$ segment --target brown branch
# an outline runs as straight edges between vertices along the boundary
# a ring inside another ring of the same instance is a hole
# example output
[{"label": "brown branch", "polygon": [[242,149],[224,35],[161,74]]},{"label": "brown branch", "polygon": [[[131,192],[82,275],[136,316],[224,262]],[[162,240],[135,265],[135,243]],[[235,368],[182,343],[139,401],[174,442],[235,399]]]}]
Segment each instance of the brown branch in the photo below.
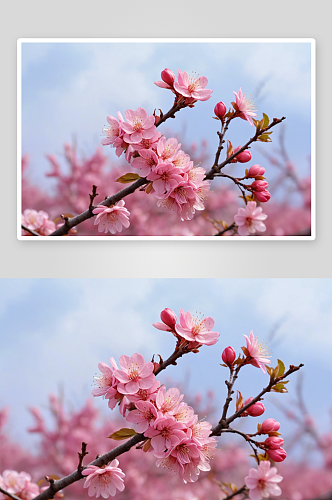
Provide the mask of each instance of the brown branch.
[{"label": "brown branch", "polygon": [[21,500],[20,498],[15,495],[10,493],[1,487],[0,488],[0,492],[6,495],[14,500]]},{"label": "brown branch", "polygon": [[90,200],[89,209],[92,213],[92,211],[95,207],[93,206],[93,202],[96,196],[98,196],[97,190],[97,186],[95,185],[93,185],[92,190],[92,194],[89,194]]},{"label": "brown branch", "polygon": [[235,153],[227,158],[225,161],[217,165],[217,167],[213,166],[210,170],[205,177],[206,180],[212,180],[218,172],[228,164],[232,162],[235,157],[242,152],[247,149],[250,144],[257,141],[259,137],[265,133],[270,129],[281,122],[287,118],[283,117],[280,119],[274,118],[270,125],[258,131],[257,128],[255,135],[243,146]]},{"label": "brown branch", "polygon": [[223,428],[228,428],[230,423],[241,416],[243,412],[244,412],[251,406],[257,402],[261,400],[262,396],[266,393],[271,391],[272,387],[282,380],[286,378],[291,374],[299,370],[305,365],[301,364],[298,366],[290,365],[289,370],[279,377],[275,378],[271,378],[269,383],[267,387],[263,389],[260,393],[247,404],[237,411],[230,417],[226,419],[221,419],[217,425],[212,429],[210,436],[219,436]]},{"label": "brown branch", "polygon": [[215,236],[221,236],[226,233],[226,232],[230,230],[238,228],[237,227],[237,226],[234,221],[231,225],[215,234]]},{"label": "brown branch", "polygon": [[235,496],[240,494],[243,493],[247,494],[248,492],[248,490],[246,486],[245,485],[240,488],[240,489],[224,498],[223,500],[230,500],[235,497]]},{"label": "brown branch", "polygon": [[86,451],[87,443],[83,442],[82,441],[82,445],[81,452],[78,452],[79,460],[78,468],[77,469],[78,471],[82,471],[83,467],[83,460],[84,458],[89,452]]},{"label": "brown branch", "polygon": [[36,232],[32,230],[25,226],[26,225],[21,224],[21,228],[28,232],[32,235],[35,236],[40,236],[39,233]]}]

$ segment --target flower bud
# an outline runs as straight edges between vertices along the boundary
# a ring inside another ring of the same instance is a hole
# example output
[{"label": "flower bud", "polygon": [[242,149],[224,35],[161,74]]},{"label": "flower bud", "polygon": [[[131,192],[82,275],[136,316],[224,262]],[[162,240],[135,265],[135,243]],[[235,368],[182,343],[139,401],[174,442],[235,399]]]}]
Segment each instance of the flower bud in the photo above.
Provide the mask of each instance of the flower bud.
[{"label": "flower bud", "polygon": [[279,430],[280,426],[280,423],[275,421],[274,419],[270,418],[271,419],[266,419],[262,424],[260,429],[260,433],[265,434],[267,434],[271,432],[275,432]]},{"label": "flower bud", "polygon": [[169,69],[167,68],[161,72],[161,77],[164,82],[171,86],[173,86],[173,84],[175,80],[175,76],[173,72]]},{"label": "flower bud", "polygon": [[268,182],[261,180],[256,180],[251,184],[251,188],[255,191],[265,191],[268,186]]},{"label": "flower bud", "polygon": [[[265,408],[263,404],[264,403],[258,402],[256,403],[255,403],[246,410],[246,413],[251,416],[254,417],[256,417],[261,415],[265,412]],[[251,402],[253,400],[252,396],[251,398],[249,398],[244,402],[244,406]]]},{"label": "flower bud", "polygon": [[279,449],[284,444],[284,440],[282,438],[273,436],[272,437],[268,437],[264,442],[264,445],[269,449]]},{"label": "flower bud", "polygon": [[278,448],[280,449],[271,449],[267,450],[268,455],[270,459],[276,462],[282,462],[287,457],[287,453],[286,452],[283,448]]},{"label": "flower bud", "polygon": [[223,119],[227,111],[226,105],[222,102],[218,102],[220,103],[217,103],[214,109],[214,112],[217,117],[221,120]]},{"label": "flower bud", "polygon": [[250,166],[247,176],[249,178],[253,178],[257,176],[260,176],[264,175],[265,171],[265,169],[258,164],[257,164]]},{"label": "flower bud", "polygon": [[222,354],[222,359],[227,366],[232,366],[236,358],[236,353],[234,349],[230,346],[229,346],[225,348]]},{"label": "flower bud", "polygon": [[170,308],[165,308],[161,313],[160,315],[161,319],[163,322],[164,323],[171,328],[174,328],[175,325],[177,320],[177,317],[173,310],[169,309]]},{"label": "flower bud", "polygon": [[255,199],[258,201],[263,202],[267,202],[271,198],[271,194],[266,190],[262,191],[255,191]]},{"label": "flower bud", "polygon": [[[244,150],[235,157],[234,160],[241,163],[245,163],[251,160],[252,156],[250,151],[248,150]],[[240,146],[234,150],[234,154],[235,153],[241,148]]]}]

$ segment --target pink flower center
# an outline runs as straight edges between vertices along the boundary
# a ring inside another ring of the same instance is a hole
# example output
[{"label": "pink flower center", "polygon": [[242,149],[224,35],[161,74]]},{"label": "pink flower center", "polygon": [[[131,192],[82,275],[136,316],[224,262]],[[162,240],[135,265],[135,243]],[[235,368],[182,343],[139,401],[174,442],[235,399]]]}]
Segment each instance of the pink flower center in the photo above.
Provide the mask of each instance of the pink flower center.
[{"label": "pink flower center", "polygon": [[109,222],[114,222],[116,221],[118,217],[116,212],[112,211],[114,212],[108,213],[107,212],[107,217]]},{"label": "pink flower center", "polygon": [[246,219],[246,223],[247,227],[252,227],[253,225],[253,219],[251,217],[247,217]]},{"label": "pink flower center", "polygon": [[112,376],[102,375],[98,375],[100,376],[95,376],[93,379],[95,384],[98,385],[99,388],[102,388],[108,386],[112,386]]},{"label": "pink flower center", "polygon": [[137,382],[139,378],[139,370],[138,366],[134,364],[135,365],[132,365],[128,373],[128,378],[129,376],[130,380]]},{"label": "pink flower center", "polygon": [[160,434],[161,434],[162,437],[166,439],[169,435],[169,429],[165,427],[165,428],[162,429]]}]

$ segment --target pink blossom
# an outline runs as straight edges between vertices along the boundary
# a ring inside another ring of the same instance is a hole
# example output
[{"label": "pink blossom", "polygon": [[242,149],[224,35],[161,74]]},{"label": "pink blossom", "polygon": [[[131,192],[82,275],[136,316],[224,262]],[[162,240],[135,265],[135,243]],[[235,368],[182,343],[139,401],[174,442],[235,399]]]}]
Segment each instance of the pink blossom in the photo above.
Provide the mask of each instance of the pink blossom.
[{"label": "pink blossom", "polygon": [[177,319],[177,317],[173,310],[169,309],[170,308],[165,308],[161,313],[160,315],[162,322],[153,323],[153,326],[158,329],[164,331],[170,331],[175,333],[175,330],[174,330]]},{"label": "pink blossom", "polygon": [[180,94],[186,97],[196,100],[207,101],[211,96],[212,92],[213,91],[205,88],[209,80],[205,76],[199,77],[193,76],[189,76],[185,70],[183,74],[179,68],[177,76],[178,81],[174,83],[174,89]]},{"label": "pink blossom", "polygon": [[92,390],[93,397],[104,396],[114,384],[116,381],[113,376],[113,370],[118,368],[113,358],[111,358],[111,362],[112,368],[105,363],[101,362],[97,365],[102,375],[97,375],[93,378],[95,383],[98,387]]},{"label": "pink blossom", "polygon": [[257,192],[265,191],[268,187],[268,182],[261,180],[255,180],[250,186],[253,191]]},{"label": "pink blossom", "polygon": [[150,139],[156,134],[155,120],[153,115],[148,115],[144,108],[139,108],[135,111],[128,109],[125,113],[125,117],[128,122],[122,122],[121,125],[122,130],[125,132],[124,137],[125,142],[134,144],[138,143],[143,139]]},{"label": "pink blossom", "polygon": [[176,388],[171,388],[166,391],[166,387],[162,386],[159,390],[156,397],[156,405],[159,411],[164,414],[176,411],[178,406],[182,400],[184,396],[180,395],[180,391]]},{"label": "pink blossom", "polygon": [[244,336],[246,340],[246,344],[247,355],[249,358],[249,363],[258,368],[262,369],[263,373],[266,373],[266,369],[265,364],[271,364],[271,361],[267,358],[270,357],[268,348],[266,347],[258,341],[258,336],[254,337],[252,330],[248,338],[245,334]]},{"label": "pink blossom", "polygon": [[267,215],[262,213],[262,208],[257,206],[256,201],[249,201],[245,208],[240,207],[237,213],[234,217],[234,221],[238,226],[238,234],[241,236],[246,236],[250,234],[255,234],[257,231],[262,232],[266,231],[266,226],[262,221],[266,219]]},{"label": "pink blossom", "polygon": [[[31,481],[31,475],[23,471],[19,473],[14,470],[4,470],[0,478],[0,487],[1,487],[10,493],[17,496],[23,500],[31,500],[37,496],[40,492],[38,485],[32,482]],[[1,493],[0,494],[0,498],[5,500],[9,498]]]},{"label": "pink blossom", "polygon": [[262,191],[255,191],[254,195],[257,200],[264,203],[269,201],[271,197],[271,195],[268,190],[264,190]]},{"label": "pink blossom", "polygon": [[164,161],[168,161],[172,162],[175,157],[181,146],[182,145],[178,143],[177,139],[173,138],[166,140],[165,136],[162,136],[159,141],[157,147],[157,153],[160,159]]},{"label": "pink blossom", "polygon": [[250,167],[247,175],[245,176],[249,178],[254,178],[257,176],[263,176],[265,172],[265,169],[258,164],[255,164]]},{"label": "pink blossom", "polygon": [[[256,402],[245,411],[244,413],[253,417],[256,417],[261,415],[265,412],[265,408],[262,402]],[[251,397],[244,401],[244,406],[251,402],[254,399]]]},{"label": "pink blossom", "polygon": [[106,137],[102,139],[101,144],[106,145],[113,145],[115,140],[119,137],[121,131],[118,120],[111,115],[110,115],[106,118],[109,125],[109,126],[103,128],[103,133]]},{"label": "pink blossom", "polygon": [[153,150],[149,149],[141,149],[139,153],[141,155],[132,161],[132,167],[141,169],[141,177],[145,177],[149,174],[157,167],[159,160],[158,156]]},{"label": "pink blossom", "polygon": [[119,364],[122,370],[115,370],[114,375],[119,381],[117,389],[121,394],[135,394],[141,389],[147,389],[151,387],[155,381],[155,376],[153,372],[154,367],[152,362],[145,363],[143,356],[140,354],[136,353],[130,357],[124,355],[120,357]]},{"label": "pink blossom", "polygon": [[[251,160],[252,156],[250,151],[248,150],[244,150],[235,157],[233,161],[243,163],[245,163]],[[235,154],[240,148],[242,147],[238,146],[234,151]]]},{"label": "pink blossom", "polygon": [[[51,234],[56,228],[54,221],[49,220],[49,216],[47,212],[41,210],[37,212],[36,210],[30,209],[25,209],[21,218],[22,225],[34,231],[43,236],[47,236]],[[26,236],[32,236],[28,231],[22,230],[22,234]]]},{"label": "pink blossom", "polygon": [[194,409],[186,404],[185,402],[181,402],[178,407],[174,410],[173,415],[176,419],[176,420],[185,424],[189,427],[190,426],[194,423],[197,417],[198,416],[194,414]]},{"label": "pink blossom", "polygon": [[282,448],[279,448],[275,449],[269,449],[268,448],[267,453],[270,459],[276,462],[281,462],[285,460],[287,456],[287,455],[286,451]]},{"label": "pink blossom", "polygon": [[154,190],[157,196],[163,196],[165,192],[168,192],[174,189],[181,183],[183,179],[181,175],[181,171],[179,168],[175,168],[173,164],[164,162],[160,164],[147,176],[147,180],[152,181]]},{"label": "pink blossom", "polygon": [[177,333],[182,337],[189,341],[198,342],[199,344],[212,345],[216,343],[219,337],[220,333],[211,331],[215,323],[211,317],[208,317],[200,319],[192,316],[190,312],[185,313],[181,307],[179,316],[180,324],[176,324],[175,328]]},{"label": "pink blossom", "polygon": [[236,353],[234,349],[230,346],[229,346],[225,348],[222,354],[222,359],[226,365],[231,366],[234,362],[236,358]]},{"label": "pink blossom", "polygon": [[127,397],[129,401],[135,404],[139,401],[146,401],[155,402],[156,400],[157,391],[159,390],[160,386],[160,381],[155,380],[155,382],[147,389],[139,389],[137,393],[133,394],[127,394]]},{"label": "pink blossom", "polygon": [[282,438],[274,436],[270,436],[272,437],[268,437],[264,442],[264,444],[267,449],[271,449],[275,450],[281,448],[284,443],[284,441]]},{"label": "pink blossom", "polygon": [[212,427],[211,423],[207,422],[208,421],[200,420],[198,422],[198,417],[199,416],[195,415],[195,421],[193,425],[191,425],[192,436],[191,436],[194,442],[200,446],[201,446],[209,442],[210,442],[211,437],[210,439],[209,437],[211,433]]},{"label": "pink blossom", "polygon": [[227,111],[227,107],[226,106],[223,102],[218,102],[220,103],[217,103],[214,109],[214,112],[217,117],[222,120]]},{"label": "pink blossom", "polygon": [[[151,438],[151,444],[153,448],[155,456],[162,453],[166,450],[171,449],[181,441],[181,439],[185,437],[185,425],[177,421],[174,417],[170,416],[166,416],[162,415],[155,420],[153,427],[149,427],[144,434],[146,437]],[[161,459],[161,456],[157,457]]]},{"label": "pink blossom", "polygon": [[240,118],[241,118],[248,121],[253,126],[253,122],[252,117],[256,117],[258,115],[254,112],[256,111],[255,105],[252,101],[251,99],[246,99],[246,94],[242,92],[241,88],[240,87],[238,94],[236,92],[232,92],[235,94],[236,98],[236,102],[235,109],[240,112]]},{"label": "pink blossom", "polygon": [[93,496],[107,498],[110,496],[115,496],[116,490],[123,491],[125,486],[123,479],[125,475],[119,467],[118,469],[119,461],[115,459],[107,465],[100,468],[96,466],[90,465],[82,471],[82,475],[87,476],[84,484],[84,488],[88,488],[88,495]]},{"label": "pink blossom", "polygon": [[249,471],[249,475],[245,477],[245,483],[249,490],[249,496],[250,500],[259,500],[263,498],[268,498],[271,496],[277,496],[281,495],[281,491],[280,487],[276,484],[282,481],[282,476],[278,475],[276,467],[271,467],[269,461],[261,461],[257,468],[258,469],[251,468]]},{"label": "pink blossom", "polygon": [[151,402],[147,401],[137,401],[136,404],[136,410],[131,410],[125,419],[129,422],[137,424],[137,430],[139,433],[143,433],[147,430],[150,425],[151,421],[155,421],[158,416],[157,410],[155,406]]},{"label": "pink blossom", "polygon": [[268,434],[271,432],[276,432],[278,431],[280,427],[280,423],[276,421],[272,418],[268,419],[267,419],[261,424],[260,431],[258,431],[262,434]]},{"label": "pink blossom", "polygon": [[167,68],[161,72],[161,75],[162,81],[158,81],[154,82],[157,86],[162,88],[171,89],[173,88],[173,84],[175,80],[175,76],[173,72],[169,69]]},{"label": "pink blossom", "polygon": [[114,234],[117,232],[121,232],[123,227],[128,228],[130,224],[129,218],[130,212],[124,207],[125,203],[124,200],[120,200],[117,204],[108,207],[101,205],[97,206],[93,211],[93,214],[98,214],[95,220],[94,224],[97,225],[98,223],[98,231],[107,233],[108,232]]}]

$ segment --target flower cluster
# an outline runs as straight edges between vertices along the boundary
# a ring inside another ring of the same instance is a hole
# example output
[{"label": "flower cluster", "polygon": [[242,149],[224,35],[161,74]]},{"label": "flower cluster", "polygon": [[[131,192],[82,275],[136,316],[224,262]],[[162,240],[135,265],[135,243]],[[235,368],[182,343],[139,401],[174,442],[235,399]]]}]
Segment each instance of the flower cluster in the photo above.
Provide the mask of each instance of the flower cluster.
[{"label": "flower cluster", "polygon": [[112,409],[120,401],[120,411],[128,422],[137,424],[137,431],[144,434],[147,439],[143,450],[153,454],[157,459],[156,465],[164,467],[173,474],[178,474],[186,482],[192,482],[196,481],[201,470],[206,471],[210,470],[209,460],[212,458],[216,442],[215,438],[209,437],[212,426],[207,422],[199,421],[192,407],[183,402],[183,396],[177,388],[171,388],[167,390],[165,386],[160,386],[160,382],[156,380],[153,372],[154,366],[152,362],[145,363],[144,358],[137,353],[130,357],[121,355],[119,362],[121,369],[117,368],[115,361],[111,358],[112,369],[104,363],[99,363],[99,368],[102,374],[94,379],[99,386],[91,391],[94,396],[103,396],[109,400],[109,405]]},{"label": "flower cluster", "polygon": [[[28,473],[24,472],[19,473],[14,470],[4,470],[0,477],[0,487],[10,493],[24,500],[31,500],[40,493],[39,486],[31,481],[31,477]],[[9,498],[0,492],[0,500],[6,500]]]},{"label": "flower cluster", "polygon": [[[35,232],[43,236],[47,236],[53,232],[56,228],[54,221],[49,220],[49,216],[46,212],[41,210],[37,212],[36,210],[30,209],[25,209],[22,215],[21,221],[22,225]],[[28,236],[32,234],[28,231],[22,229],[22,235]]]},{"label": "flower cluster", "polygon": [[154,327],[160,330],[172,332],[178,341],[178,346],[182,346],[183,344],[187,344],[187,350],[196,350],[203,345],[212,345],[216,343],[220,335],[218,332],[211,331],[214,326],[214,320],[210,317],[202,317],[204,318],[193,317],[190,312],[185,313],[181,307],[179,317],[179,323],[177,323],[177,316],[171,309],[167,308],[161,312],[162,323],[153,323]]},{"label": "flower cluster", "polygon": [[125,114],[127,122],[123,120],[121,113],[117,113],[119,120],[111,116],[107,117],[110,126],[104,129],[106,136],[102,141],[104,145],[108,144],[116,148],[116,152],[118,156],[124,151],[127,160],[133,168],[139,169],[141,177],[146,177],[149,182],[146,188],[146,193],[154,195],[158,200],[157,205],[163,207],[171,213],[176,213],[183,220],[191,220],[194,216],[196,210],[204,210],[204,203],[209,190],[209,182],[204,180],[206,172],[203,168],[194,166],[189,156],[180,149],[181,145],[175,138],[167,139],[156,131],[154,115],[148,116],[144,108],[139,108],[135,111],[127,110]]},{"label": "flower cluster", "polygon": [[176,103],[181,99],[184,105],[192,107],[198,100],[205,101],[211,97],[213,91],[206,88],[208,80],[205,76],[200,77],[195,75],[190,75],[185,71],[178,70],[177,77],[178,81],[175,83],[175,75],[170,69],[166,68],[161,74],[162,81],[153,82],[159,87],[171,90],[176,96]]}]

